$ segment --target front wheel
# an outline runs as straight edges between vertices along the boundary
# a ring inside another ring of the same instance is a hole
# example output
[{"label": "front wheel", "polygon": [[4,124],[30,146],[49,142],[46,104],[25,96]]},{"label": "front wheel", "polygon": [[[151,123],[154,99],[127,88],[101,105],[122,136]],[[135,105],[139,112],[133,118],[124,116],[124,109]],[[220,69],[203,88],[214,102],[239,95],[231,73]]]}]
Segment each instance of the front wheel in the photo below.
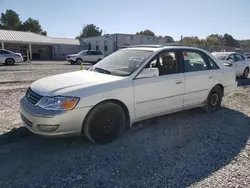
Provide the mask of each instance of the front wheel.
[{"label": "front wheel", "polygon": [[220,110],[223,94],[223,92],[219,86],[215,86],[210,92],[204,106],[205,111],[210,112],[214,112],[218,110],[219,108]]},{"label": "front wheel", "polygon": [[84,133],[89,139],[95,143],[100,144],[106,144],[111,142],[117,139],[122,131],[124,130],[126,122],[126,120],[124,112],[120,106],[116,104],[111,102],[107,102],[99,105],[92,110],[91,111],[89,115],[87,116],[83,126],[84,126],[83,129]]},{"label": "front wheel", "polygon": [[78,58],[76,60],[76,64],[79,65],[82,63],[82,59]]},{"label": "front wheel", "polygon": [[243,73],[242,78],[246,79],[247,78],[248,78],[249,73],[249,69],[247,68],[246,67]]}]

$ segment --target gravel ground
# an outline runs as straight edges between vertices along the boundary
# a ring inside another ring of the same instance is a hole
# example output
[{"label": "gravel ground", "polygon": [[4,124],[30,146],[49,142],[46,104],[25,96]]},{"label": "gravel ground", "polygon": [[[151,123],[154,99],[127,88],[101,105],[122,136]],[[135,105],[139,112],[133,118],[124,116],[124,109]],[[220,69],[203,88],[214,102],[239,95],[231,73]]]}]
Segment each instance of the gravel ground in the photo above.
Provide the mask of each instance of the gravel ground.
[{"label": "gravel ground", "polygon": [[[25,63],[15,64],[17,65],[11,66],[0,66],[0,83],[2,82],[15,81],[26,81],[35,80],[52,75],[79,70],[81,66],[77,65],[71,65],[68,63],[64,61],[53,61],[49,62],[32,62],[31,64]],[[87,64],[84,64],[84,66],[88,67],[91,65]]]},{"label": "gravel ground", "polygon": [[[0,146],[0,187],[16,187],[21,188],[50,187],[59,188],[70,187],[74,188],[81,187],[174,187],[249,187],[250,183],[250,98],[250,86],[241,86],[232,94],[224,98],[222,109],[215,113],[207,114],[200,109],[195,109],[164,116],[146,121],[130,130],[125,132],[123,136],[113,143],[106,145],[95,145],[83,138],[51,139],[30,135],[18,141]],[[24,93],[24,89],[0,91],[1,111],[1,125],[0,130],[4,129],[0,135],[0,139],[12,128],[20,129],[20,121],[18,111],[20,98]],[[239,85],[247,85],[249,80],[241,82]]]}]

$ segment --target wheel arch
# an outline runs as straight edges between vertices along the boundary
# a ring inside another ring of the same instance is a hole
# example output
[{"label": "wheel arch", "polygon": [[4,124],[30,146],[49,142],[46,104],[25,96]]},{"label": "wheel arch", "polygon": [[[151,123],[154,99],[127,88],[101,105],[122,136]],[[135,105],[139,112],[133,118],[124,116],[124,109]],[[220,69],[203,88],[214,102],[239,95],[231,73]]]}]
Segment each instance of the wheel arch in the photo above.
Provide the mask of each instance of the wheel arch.
[{"label": "wheel arch", "polygon": [[78,57],[74,60],[77,61],[78,59],[82,61],[83,61],[82,57]]},{"label": "wheel arch", "polygon": [[[103,104],[106,103],[110,102],[116,104],[120,106],[124,112],[126,120],[126,128],[129,129],[131,125],[131,121],[129,111],[127,106],[121,101],[117,99],[108,99],[104,100],[100,102],[99,102],[92,107],[89,111],[84,119],[83,124],[84,127],[87,118],[91,113],[95,107],[96,108],[98,106]],[[83,126],[82,128],[82,134],[83,132]]]},{"label": "wheel arch", "polygon": [[5,60],[5,64],[9,58],[10,59],[14,61],[15,64],[15,59],[11,57],[7,57]]},{"label": "wheel arch", "polygon": [[219,87],[222,91],[222,96],[224,96],[224,86],[221,84],[216,84],[212,89],[215,87]]}]

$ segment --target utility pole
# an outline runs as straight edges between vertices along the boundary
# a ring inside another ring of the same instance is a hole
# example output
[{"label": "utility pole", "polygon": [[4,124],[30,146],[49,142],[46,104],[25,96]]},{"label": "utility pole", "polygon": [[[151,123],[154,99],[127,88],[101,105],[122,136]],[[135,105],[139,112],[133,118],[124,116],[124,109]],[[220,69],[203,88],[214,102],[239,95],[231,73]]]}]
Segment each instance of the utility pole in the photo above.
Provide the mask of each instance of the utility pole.
[{"label": "utility pole", "polygon": [[181,35],[181,47],[182,45],[183,39],[183,35]]}]

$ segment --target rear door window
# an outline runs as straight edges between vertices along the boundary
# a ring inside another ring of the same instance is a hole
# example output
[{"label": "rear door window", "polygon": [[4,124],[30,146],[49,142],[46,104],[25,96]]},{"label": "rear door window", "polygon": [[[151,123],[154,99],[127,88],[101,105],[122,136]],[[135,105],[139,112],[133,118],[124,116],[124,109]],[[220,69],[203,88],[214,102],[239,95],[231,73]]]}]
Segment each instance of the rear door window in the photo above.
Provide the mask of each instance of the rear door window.
[{"label": "rear door window", "polygon": [[94,55],[101,55],[103,54],[99,51],[94,52],[97,53]]},{"label": "rear door window", "polygon": [[87,55],[94,55],[94,52],[92,51],[87,51]]}]

